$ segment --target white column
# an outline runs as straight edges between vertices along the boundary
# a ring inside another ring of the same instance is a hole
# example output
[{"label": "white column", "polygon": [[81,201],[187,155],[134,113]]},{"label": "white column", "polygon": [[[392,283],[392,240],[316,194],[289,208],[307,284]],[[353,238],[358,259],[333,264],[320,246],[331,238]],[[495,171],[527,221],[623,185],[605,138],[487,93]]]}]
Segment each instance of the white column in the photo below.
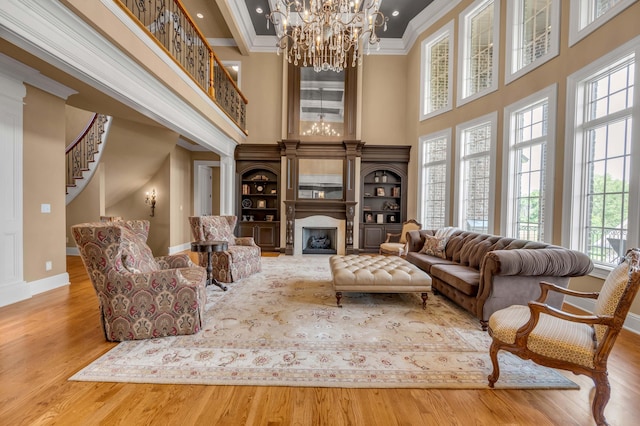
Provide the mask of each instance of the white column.
[{"label": "white column", "polygon": [[23,204],[22,200],[23,190],[23,100],[26,95],[26,89],[22,81],[16,78],[0,69],[0,307],[31,297],[29,288],[24,281],[23,268]]},{"label": "white column", "polygon": [[220,215],[235,215],[235,210],[234,204],[235,198],[235,161],[233,156],[221,156],[220,161]]}]

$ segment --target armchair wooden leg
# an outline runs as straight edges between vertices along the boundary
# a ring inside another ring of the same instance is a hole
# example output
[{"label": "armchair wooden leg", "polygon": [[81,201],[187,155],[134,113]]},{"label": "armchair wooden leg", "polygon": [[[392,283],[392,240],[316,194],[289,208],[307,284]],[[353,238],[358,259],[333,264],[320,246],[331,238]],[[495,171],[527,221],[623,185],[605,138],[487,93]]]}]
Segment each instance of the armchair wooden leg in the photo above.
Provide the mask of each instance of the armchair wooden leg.
[{"label": "armchair wooden leg", "polygon": [[493,388],[498,379],[500,374],[500,370],[497,355],[499,350],[499,346],[494,340],[490,347],[490,356],[493,368],[492,373],[488,376],[489,386]]},{"label": "armchair wooden leg", "polygon": [[605,408],[610,398],[610,386],[607,375],[607,372],[595,373],[593,379],[595,386],[595,393],[592,405],[592,413],[595,421],[598,426],[608,426],[604,413]]}]

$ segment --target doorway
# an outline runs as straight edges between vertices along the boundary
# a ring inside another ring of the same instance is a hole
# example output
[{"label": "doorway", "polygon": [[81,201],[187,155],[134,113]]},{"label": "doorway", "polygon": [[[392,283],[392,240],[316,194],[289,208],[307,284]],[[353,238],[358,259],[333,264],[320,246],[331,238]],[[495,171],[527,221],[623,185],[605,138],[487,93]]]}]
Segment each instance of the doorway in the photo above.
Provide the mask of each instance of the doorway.
[{"label": "doorway", "polygon": [[220,215],[220,161],[194,161],[194,216],[215,215]]}]

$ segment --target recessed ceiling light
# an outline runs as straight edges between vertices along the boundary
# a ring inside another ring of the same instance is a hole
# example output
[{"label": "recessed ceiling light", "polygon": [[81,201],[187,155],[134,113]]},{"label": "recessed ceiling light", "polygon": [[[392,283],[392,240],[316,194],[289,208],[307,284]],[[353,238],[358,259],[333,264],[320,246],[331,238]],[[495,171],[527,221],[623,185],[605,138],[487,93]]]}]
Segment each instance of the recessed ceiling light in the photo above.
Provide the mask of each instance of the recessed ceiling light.
[{"label": "recessed ceiling light", "polygon": [[200,19],[204,18],[204,15],[202,13],[198,13],[196,14],[197,18],[201,18]]},{"label": "recessed ceiling light", "polygon": [[256,11],[258,14],[262,14],[263,13],[263,9],[261,7],[257,7],[256,10]]},{"label": "recessed ceiling light", "polygon": [[395,17],[399,15],[399,11],[397,10],[395,10],[391,13],[393,14],[391,15]]}]

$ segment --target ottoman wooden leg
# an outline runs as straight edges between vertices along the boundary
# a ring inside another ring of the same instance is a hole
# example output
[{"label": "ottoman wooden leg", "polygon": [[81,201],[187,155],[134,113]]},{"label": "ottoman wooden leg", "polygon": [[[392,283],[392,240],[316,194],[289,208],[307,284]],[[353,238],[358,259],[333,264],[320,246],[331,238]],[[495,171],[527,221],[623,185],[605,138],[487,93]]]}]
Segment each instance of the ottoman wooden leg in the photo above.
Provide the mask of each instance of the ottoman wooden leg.
[{"label": "ottoman wooden leg", "polygon": [[424,292],[425,293],[421,293],[421,297],[423,302],[422,305],[423,310],[426,309],[426,302],[428,298],[428,293]]},{"label": "ottoman wooden leg", "polygon": [[338,307],[342,307],[341,303],[342,293],[343,292],[336,292],[336,296],[337,304]]}]

